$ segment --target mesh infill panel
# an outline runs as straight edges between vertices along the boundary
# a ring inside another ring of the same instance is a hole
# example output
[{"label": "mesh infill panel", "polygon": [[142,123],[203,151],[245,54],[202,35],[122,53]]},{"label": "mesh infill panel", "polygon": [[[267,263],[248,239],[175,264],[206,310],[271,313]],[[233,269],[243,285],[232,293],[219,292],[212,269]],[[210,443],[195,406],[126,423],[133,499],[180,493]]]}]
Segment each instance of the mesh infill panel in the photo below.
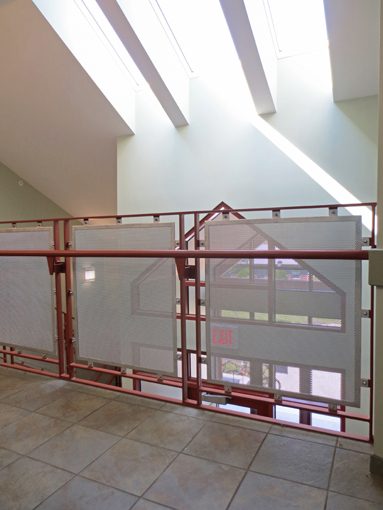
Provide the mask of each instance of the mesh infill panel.
[{"label": "mesh infill panel", "polygon": [[[206,326],[209,380],[242,385],[304,399],[358,405],[360,400],[361,288],[361,261],[328,260],[212,259],[207,261],[206,284]],[[298,249],[305,250],[337,250],[361,248],[361,225],[359,217],[328,217],[322,218],[263,220],[238,220],[227,222],[212,222],[206,226],[206,245],[208,249],[269,250]]]},{"label": "mesh infill panel", "polygon": [[[49,273],[47,261],[45,257],[0,257],[0,343],[36,350],[45,353],[51,353],[55,350],[53,336],[54,329],[53,320],[53,300],[52,279]],[[40,228],[33,229],[9,229],[0,231],[0,250],[25,250],[42,249],[47,250],[52,248],[52,228]]]},{"label": "mesh infill panel", "polygon": [[[77,314],[77,333],[80,358],[112,364],[170,374],[176,374],[175,264],[173,259],[121,258],[82,258],[75,261],[75,291]],[[150,250],[175,249],[174,224],[153,224],[73,227],[74,245],[76,249],[141,250]]]}]

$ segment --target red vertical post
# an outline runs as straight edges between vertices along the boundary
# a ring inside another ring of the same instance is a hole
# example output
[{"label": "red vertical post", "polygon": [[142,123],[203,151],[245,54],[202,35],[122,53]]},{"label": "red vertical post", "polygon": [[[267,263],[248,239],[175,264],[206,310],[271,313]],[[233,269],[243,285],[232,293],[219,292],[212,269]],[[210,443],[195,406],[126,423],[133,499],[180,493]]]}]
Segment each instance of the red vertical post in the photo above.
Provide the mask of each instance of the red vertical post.
[{"label": "red vertical post", "polygon": [[[56,312],[57,334],[57,341],[59,368],[59,375],[61,376],[65,374],[65,346],[64,329],[63,320],[62,297],[62,286],[61,273],[54,272],[54,276],[55,284]],[[58,220],[55,220],[53,225],[54,241],[54,249],[59,251],[60,247],[60,224]]]},{"label": "red vertical post", "polygon": [[[70,365],[74,362],[73,341],[73,304],[72,297],[73,293],[72,286],[72,267],[70,257],[65,257],[65,281],[66,303],[65,330],[65,344],[66,356],[67,372],[72,379],[74,376],[74,368]],[[70,250],[72,246],[70,224],[70,220],[64,220],[64,250]]]},{"label": "red vertical post", "polygon": [[[202,364],[201,333],[201,298],[200,275],[200,259],[196,257],[195,262],[195,313],[196,319],[195,324],[196,346],[196,369],[197,391],[197,402],[200,406],[202,402],[201,388],[202,376],[201,372]],[[194,213],[194,226],[195,236],[194,241],[196,250],[200,250],[200,232],[199,213]]]},{"label": "red vertical post", "polygon": [[[180,320],[181,342],[182,377],[182,395],[184,403],[188,398],[188,363],[187,342],[186,319],[187,295],[187,289],[185,279],[185,271],[178,271],[180,284]],[[181,250],[185,249],[185,233],[184,214],[180,213],[179,216],[179,246]],[[186,264],[186,259],[181,260],[184,268]]]},{"label": "red vertical post", "polygon": [[[375,290],[373,286],[371,286],[370,291],[370,362],[370,372],[369,376],[370,382],[369,388],[370,392],[369,409],[369,438],[370,442],[373,442],[373,428],[374,406],[374,351],[375,347],[374,328],[375,304]],[[376,206],[374,203],[371,207],[372,220],[371,233],[371,246],[373,249],[376,245],[376,234],[375,230],[376,226]]]}]

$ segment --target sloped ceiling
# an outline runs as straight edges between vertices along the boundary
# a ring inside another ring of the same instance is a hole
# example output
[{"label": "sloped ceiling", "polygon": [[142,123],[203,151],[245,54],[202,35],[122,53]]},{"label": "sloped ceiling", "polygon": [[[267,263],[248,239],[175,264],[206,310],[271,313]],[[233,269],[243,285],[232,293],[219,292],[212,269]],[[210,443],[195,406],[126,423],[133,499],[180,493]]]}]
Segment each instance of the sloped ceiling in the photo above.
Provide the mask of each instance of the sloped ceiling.
[{"label": "sloped ceiling", "polygon": [[335,101],[378,95],[379,69],[379,34],[380,0],[324,0],[327,30],[328,34],[333,84],[333,96]]},{"label": "sloped ceiling", "polygon": [[90,214],[107,214],[116,212],[117,199],[116,137],[131,133],[128,127],[75,59],[31,1],[21,0],[3,0],[0,4],[0,54],[1,76],[0,111],[0,160],[45,195],[73,215]]},{"label": "sloped ceiling", "polygon": [[[45,195],[73,215],[112,214],[117,210],[117,137],[132,134],[131,129],[108,101],[31,0],[0,0],[0,63],[1,67],[0,110],[0,160]],[[332,67],[334,100],[340,100],[375,95],[378,91],[379,32],[379,0],[324,0]],[[252,57],[242,40],[243,32],[230,3],[221,0],[230,31],[256,104],[263,97],[259,76],[251,74]],[[252,28],[246,19],[248,40]],[[103,7],[108,6],[107,0],[98,1]],[[133,101],[132,96],[127,94],[127,101]],[[266,64],[259,58],[260,68]],[[266,89],[270,85],[264,80]],[[272,111],[276,105],[272,102]],[[124,45],[129,48],[129,41]]]}]

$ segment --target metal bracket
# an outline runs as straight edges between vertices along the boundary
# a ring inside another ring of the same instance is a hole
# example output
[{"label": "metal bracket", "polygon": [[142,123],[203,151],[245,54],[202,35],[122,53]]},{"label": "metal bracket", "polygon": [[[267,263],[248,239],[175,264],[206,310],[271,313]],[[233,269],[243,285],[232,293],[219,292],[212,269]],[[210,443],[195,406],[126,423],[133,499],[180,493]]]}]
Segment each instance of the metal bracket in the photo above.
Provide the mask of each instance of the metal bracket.
[{"label": "metal bracket", "polygon": [[199,299],[199,303],[198,301],[199,306],[206,306],[206,300],[204,299]]},{"label": "metal bracket", "polygon": [[194,265],[185,265],[185,268],[184,277],[188,279],[195,279],[196,277],[196,266]]},{"label": "metal bracket", "polygon": [[337,404],[333,403],[329,403],[328,405],[328,409],[330,413],[335,414],[337,414],[338,407]]},{"label": "metal bracket", "polygon": [[281,211],[278,209],[273,209],[272,212],[272,217],[275,218],[280,218],[281,216]]},{"label": "metal bracket", "polygon": [[231,394],[232,392],[232,386],[229,384],[225,384],[224,387],[225,393]]},{"label": "metal bracket", "polygon": [[332,216],[338,216],[338,207],[334,206],[333,207],[329,207],[329,215]]},{"label": "metal bracket", "polygon": [[84,225],[88,225],[89,223],[89,218],[83,218],[83,221]]},{"label": "metal bracket", "polygon": [[181,299],[180,298],[176,298],[176,303],[178,306],[181,302]]},{"label": "metal bracket", "polygon": [[158,215],[154,215],[153,217],[153,221],[156,222],[160,222],[160,216]]},{"label": "metal bracket", "polygon": [[47,259],[48,267],[50,275],[62,273],[65,273],[65,262],[63,261],[57,260],[57,258],[48,256]]},{"label": "metal bracket", "polygon": [[274,394],[274,396],[275,404],[280,405],[281,405],[283,400],[283,396],[280,394]]},{"label": "metal bracket", "polygon": [[122,217],[116,217],[116,223],[118,224],[122,224]]},{"label": "metal bracket", "polygon": [[371,318],[371,310],[367,309],[362,309],[361,314],[362,318]]},{"label": "metal bracket", "polygon": [[227,212],[223,212],[222,214],[222,218],[223,220],[227,220],[231,219],[229,217],[229,213]]},{"label": "metal bracket", "polygon": [[195,244],[196,246],[196,248],[200,248],[205,246],[205,244],[204,240],[196,240]]},{"label": "metal bracket", "polygon": [[229,403],[231,401],[231,397],[230,397],[226,395],[222,395],[214,394],[202,393],[202,400],[206,402],[217,404],[225,405]]},{"label": "metal bracket", "polygon": [[365,246],[372,246],[372,238],[370,237],[362,237],[362,245]]},{"label": "metal bracket", "polygon": [[361,387],[363,387],[370,388],[371,386],[371,380],[369,379],[361,379]]}]

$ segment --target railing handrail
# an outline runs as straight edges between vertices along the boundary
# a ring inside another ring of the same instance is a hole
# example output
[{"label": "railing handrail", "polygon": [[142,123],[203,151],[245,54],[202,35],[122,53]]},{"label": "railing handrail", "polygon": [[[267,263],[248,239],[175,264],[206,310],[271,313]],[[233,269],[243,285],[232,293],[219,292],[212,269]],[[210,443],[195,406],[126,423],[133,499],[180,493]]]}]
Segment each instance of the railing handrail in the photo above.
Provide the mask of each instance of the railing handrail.
[{"label": "railing handrail", "polygon": [[61,221],[73,221],[90,220],[113,219],[136,218],[150,217],[171,216],[201,214],[209,214],[213,213],[220,214],[220,213],[227,214],[231,213],[279,211],[298,210],[323,209],[334,209],[356,207],[370,207],[374,209],[377,205],[377,202],[363,202],[359,203],[346,203],[342,204],[338,203],[311,205],[281,206],[274,206],[255,208],[234,208],[222,206],[222,208],[195,210],[141,213],[102,215],[92,215],[74,216],[28,219],[20,220],[20,219],[0,221],[0,225],[26,223],[37,223]]},{"label": "railing handrail", "polygon": [[241,259],[245,258],[252,259],[284,259],[351,260],[368,260],[370,250],[180,250],[175,250],[0,250],[0,256],[13,257],[23,256],[30,257],[49,257],[82,258],[86,257],[127,258],[163,258],[184,259],[188,258],[207,259]]}]

